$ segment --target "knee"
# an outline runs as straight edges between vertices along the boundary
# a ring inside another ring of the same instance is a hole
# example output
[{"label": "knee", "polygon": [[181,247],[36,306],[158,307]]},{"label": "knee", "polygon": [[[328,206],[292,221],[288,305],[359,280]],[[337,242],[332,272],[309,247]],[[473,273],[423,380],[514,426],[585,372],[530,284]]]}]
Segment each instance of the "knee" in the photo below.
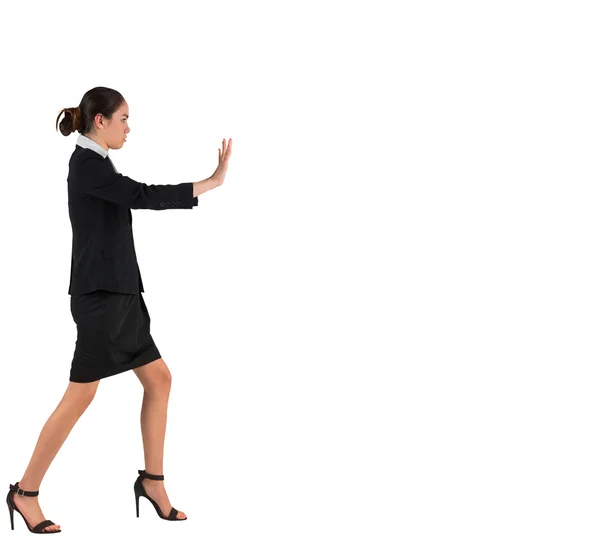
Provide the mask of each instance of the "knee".
[{"label": "knee", "polygon": [[82,414],[92,402],[96,394],[99,381],[96,381],[88,383],[80,383],[70,382],[62,401],[69,406],[72,411]]},{"label": "knee", "polygon": [[89,383],[84,387],[80,393],[79,397],[79,401],[84,408],[84,409],[88,407],[91,403],[95,397],[98,386],[98,381],[92,382],[94,383]]},{"label": "knee", "polygon": [[172,380],[171,372],[164,362],[160,362],[155,365],[151,375],[145,381],[144,388],[146,392],[163,393],[170,391]]},{"label": "knee", "polygon": [[172,376],[170,371],[166,365],[164,365],[163,369],[159,370],[158,379],[158,383],[161,387],[166,388],[170,388],[172,381]]},{"label": "knee", "polygon": [[83,395],[79,400],[79,404],[78,402],[80,413],[82,414],[86,410],[93,400],[95,395],[95,392],[90,392],[90,393]]}]

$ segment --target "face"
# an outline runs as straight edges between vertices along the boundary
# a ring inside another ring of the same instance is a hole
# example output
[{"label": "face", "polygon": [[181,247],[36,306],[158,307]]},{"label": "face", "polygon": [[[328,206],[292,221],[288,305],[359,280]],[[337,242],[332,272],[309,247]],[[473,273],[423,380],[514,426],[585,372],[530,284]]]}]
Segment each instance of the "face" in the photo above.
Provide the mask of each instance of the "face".
[{"label": "face", "polygon": [[95,129],[96,133],[95,139],[99,139],[105,144],[102,146],[107,146],[111,149],[121,149],[125,142],[125,139],[130,130],[128,124],[129,108],[125,101],[113,114],[112,119],[108,120],[101,115],[97,115],[95,122]]}]

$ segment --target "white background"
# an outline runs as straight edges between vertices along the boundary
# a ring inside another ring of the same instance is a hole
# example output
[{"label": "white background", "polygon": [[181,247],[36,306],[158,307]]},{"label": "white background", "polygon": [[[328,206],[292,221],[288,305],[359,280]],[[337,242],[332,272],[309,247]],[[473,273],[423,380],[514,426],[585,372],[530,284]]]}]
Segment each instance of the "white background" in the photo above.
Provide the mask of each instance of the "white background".
[{"label": "white background", "polygon": [[[215,171],[221,138],[234,140],[225,184],[200,196],[192,211],[133,211],[133,229],[153,336],[173,376],[165,449],[165,484],[172,504],[189,516],[183,524],[161,521],[145,498],[137,520],[132,485],[144,463],[139,422],[142,388],[133,371],[101,381],[95,398],[64,443],[41,485],[40,502],[46,517],[63,526],[62,538],[163,537],[218,539],[447,539],[597,539],[599,534],[600,472],[598,333],[600,310],[598,147],[600,140],[597,13],[594,2],[228,2],[224,3],[38,2],[3,4],[0,13],[2,147],[2,277],[1,478],[5,490],[23,475],[41,428],[66,390],[76,336],[68,295],[71,243],[66,177],[77,133],[65,138],[54,127],[60,109],[77,106],[86,90],[99,85],[118,89],[129,103],[131,132],[123,149],[109,152],[119,172],[151,185],[203,180]],[[15,513],[18,534],[29,534]],[[0,531],[10,532],[6,513]]]}]

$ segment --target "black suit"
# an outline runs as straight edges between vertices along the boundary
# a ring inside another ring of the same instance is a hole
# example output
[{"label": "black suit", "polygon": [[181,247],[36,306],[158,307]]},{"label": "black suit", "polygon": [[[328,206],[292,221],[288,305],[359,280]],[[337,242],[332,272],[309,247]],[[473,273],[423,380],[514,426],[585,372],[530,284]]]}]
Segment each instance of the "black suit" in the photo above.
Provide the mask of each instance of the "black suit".
[{"label": "black suit", "polygon": [[150,209],[155,210],[178,209],[191,209],[198,204],[198,198],[193,196],[193,182],[165,185],[147,185],[116,172],[108,156],[104,157],[94,150],[76,145],[69,162],[68,187],[68,206],[73,235],[70,282],[68,294],[75,295],[91,292],[98,289],[126,293],[136,293],[144,291],[134,246],[131,209]]}]

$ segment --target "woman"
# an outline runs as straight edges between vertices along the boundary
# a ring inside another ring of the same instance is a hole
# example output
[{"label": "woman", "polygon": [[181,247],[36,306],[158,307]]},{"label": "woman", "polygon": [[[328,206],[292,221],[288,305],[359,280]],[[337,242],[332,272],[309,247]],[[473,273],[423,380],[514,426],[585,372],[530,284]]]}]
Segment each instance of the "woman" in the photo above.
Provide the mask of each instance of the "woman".
[{"label": "woman", "polygon": [[75,424],[93,399],[100,379],[133,370],[145,389],[140,417],[146,469],[140,470],[134,485],[136,500],[136,514],[139,518],[139,496],[148,498],[162,519],[184,521],[187,515],[171,506],[163,482],[163,453],[171,375],[150,333],[150,317],[142,295],[144,290],[133,241],[131,209],[191,209],[198,204],[198,195],[223,184],[233,141],[223,139],[218,166],[213,175],[202,181],[163,185],[146,185],[117,172],[108,155],[109,149],[121,149],[130,130],[128,125],[129,107],[120,93],[110,88],[96,87],[85,93],[78,107],[62,109],[55,123],[65,113],[60,125],[60,132],[66,136],[77,130],[80,134],[69,163],[68,186],[69,212],[73,235],[70,284],[71,312],[77,327],[77,338],[67,391],[43,428],[28,466],[20,481],[10,486],[7,497],[12,529],[14,529],[14,510],[21,514],[29,530],[35,533],[61,533],[60,526],[45,518],[38,503],[39,486],[49,466]]}]

